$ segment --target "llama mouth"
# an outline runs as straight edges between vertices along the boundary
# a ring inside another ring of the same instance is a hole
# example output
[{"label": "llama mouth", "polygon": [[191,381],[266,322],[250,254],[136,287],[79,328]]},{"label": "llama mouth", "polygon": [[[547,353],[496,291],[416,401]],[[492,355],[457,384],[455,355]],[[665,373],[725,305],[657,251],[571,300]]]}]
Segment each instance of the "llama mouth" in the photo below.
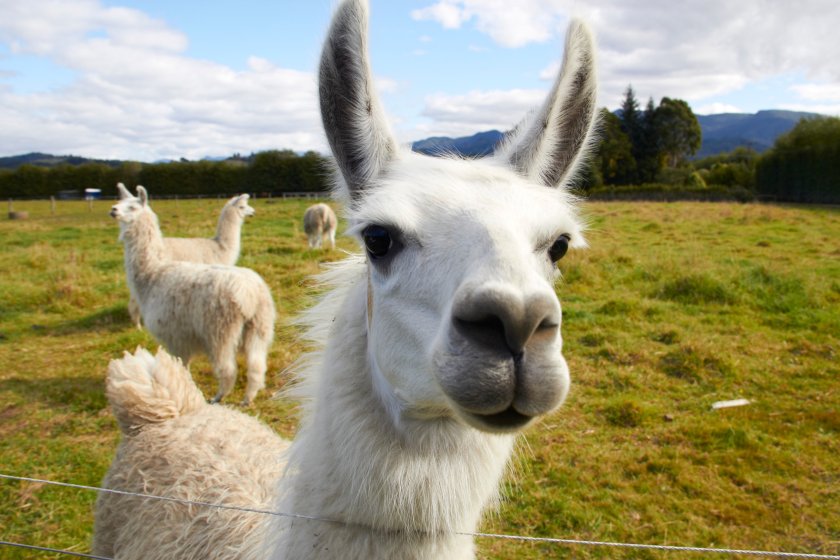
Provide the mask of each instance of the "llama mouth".
[{"label": "llama mouth", "polygon": [[507,432],[516,431],[526,426],[534,417],[518,412],[512,405],[502,412],[491,414],[484,414],[470,413],[469,415],[477,425],[476,427],[485,431],[498,432]]}]

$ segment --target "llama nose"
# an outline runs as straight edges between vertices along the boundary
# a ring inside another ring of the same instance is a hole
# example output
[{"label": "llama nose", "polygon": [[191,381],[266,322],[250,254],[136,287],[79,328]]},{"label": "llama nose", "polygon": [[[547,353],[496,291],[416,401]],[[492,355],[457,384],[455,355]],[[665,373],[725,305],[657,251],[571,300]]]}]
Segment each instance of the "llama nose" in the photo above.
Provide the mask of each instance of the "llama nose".
[{"label": "llama nose", "polygon": [[514,357],[521,356],[528,342],[535,338],[549,339],[555,336],[560,326],[561,318],[560,307],[554,294],[547,290],[524,294],[512,287],[498,285],[472,289],[462,289],[456,297],[452,315],[456,330],[467,339],[484,346],[495,348],[506,346]]}]

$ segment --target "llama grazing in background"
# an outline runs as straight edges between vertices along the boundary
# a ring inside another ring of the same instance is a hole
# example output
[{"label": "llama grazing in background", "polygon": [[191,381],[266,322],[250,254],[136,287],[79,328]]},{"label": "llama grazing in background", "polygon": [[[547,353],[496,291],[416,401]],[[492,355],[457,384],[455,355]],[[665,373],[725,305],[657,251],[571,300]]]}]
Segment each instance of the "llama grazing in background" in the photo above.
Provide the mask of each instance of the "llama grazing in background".
[{"label": "llama grazing in background", "polygon": [[118,220],[125,249],[125,268],[130,292],[136,299],[148,331],[173,354],[187,363],[194,354],[203,353],[208,354],[220,386],[212,402],[218,402],[231,391],[235,383],[237,371],[236,353],[239,348],[243,348],[247,364],[247,386],[243,404],[249,404],[259,390],[265,386],[265,377],[267,354],[273,336],[275,308],[268,286],[256,272],[245,268],[169,260],[156,215],[149,206],[146,189],[137,186],[138,197],[124,197],[112,207],[111,216]]},{"label": "llama grazing in background", "polygon": [[335,239],[338,221],[334,212],[331,207],[323,203],[319,203],[309,207],[304,214],[304,230],[308,239],[309,248],[321,248],[323,240],[326,236],[329,240],[333,250],[335,247]]},{"label": "llama grazing in background", "polygon": [[[246,217],[254,216],[255,210],[248,204],[249,194],[243,194],[231,198],[222,209],[218,222],[215,237],[211,238],[189,238],[165,237],[164,241],[166,252],[166,257],[171,260],[211,264],[218,264],[231,266],[235,265],[240,255],[241,241],[241,229]],[[133,324],[139,328],[142,320],[136,300],[131,295],[128,308]],[[121,199],[132,196],[122,183],[117,183],[117,189]]]},{"label": "llama grazing in background", "polygon": [[349,234],[357,236],[366,253],[335,265],[322,278],[329,288],[320,303],[301,318],[315,350],[300,360],[295,393],[304,403],[300,430],[286,453],[271,454],[286,444],[253,418],[199,402],[187,372],[161,352],[154,359],[143,350],[110,364],[107,393],[125,434],[105,482],[105,487],[296,514],[300,517],[223,512],[102,492],[97,505],[94,554],[127,560],[145,558],[340,559],[467,559],[475,556],[472,537],[484,510],[493,505],[517,432],[562,404],[569,386],[568,368],[562,355],[561,310],[554,288],[555,264],[570,246],[584,246],[573,197],[566,191],[589,145],[595,115],[594,51],[589,31],[577,21],[570,25],[562,69],[544,105],[525,120],[496,154],[484,160],[435,159],[399,148],[389,130],[374,90],[367,52],[367,3],[363,0],[346,0],[338,6],[321,58],[319,90],[323,123],[338,169],[337,191],[348,214]]}]

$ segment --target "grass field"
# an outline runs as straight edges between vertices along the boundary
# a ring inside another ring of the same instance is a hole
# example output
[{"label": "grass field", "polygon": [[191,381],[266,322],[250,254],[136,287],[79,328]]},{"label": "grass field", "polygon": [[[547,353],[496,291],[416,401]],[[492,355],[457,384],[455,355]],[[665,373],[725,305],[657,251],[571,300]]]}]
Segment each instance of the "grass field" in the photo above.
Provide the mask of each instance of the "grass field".
[{"label": "grass field", "polygon": [[[481,526],[487,532],[605,541],[840,554],[840,210],[828,208],[688,203],[595,203],[587,205],[590,250],[573,252],[561,262],[564,276],[557,289],[563,303],[565,351],[574,381],[567,405],[526,432],[500,509]],[[0,221],[0,472],[96,486],[101,481],[116,447],[119,433],[104,397],[103,380],[108,361],[137,346],[157,347],[150,335],[131,327],[117,226],[107,215],[110,203],[61,202],[53,216],[47,202],[15,203],[15,209],[31,212],[28,221]],[[257,270],[271,286],[281,317],[269,362],[268,388],[250,411],[288,437],[296,431],[295,403],[266,397],[284,385],[284,370],[301,351],[293,328],[284,323],[312,299],[310,275],[318,271],[320,262],[342,258],[341,251],[307,251],[299,220],[309,201],[255,201],[257,215],[244,225],[241,265]],[[84,491],[0,480],[0,539],[84,552],[89,550],[95,494]],[[477,540],[481,558],[720,558],[724,556],[525,543],[482,538]],[[210,236],[223,201],[196,201],[152,201],[168,235]],[[208,362],[199,359],[192,371],[206,395],[216,390]],[[0,558],[64,558],[0,547]],[[712,411],[714,401],[748,398],[750,405]],[[355,242],[340,238],[340,247],[353,251]],[[241,382],[230,401],[242,399]]]}]

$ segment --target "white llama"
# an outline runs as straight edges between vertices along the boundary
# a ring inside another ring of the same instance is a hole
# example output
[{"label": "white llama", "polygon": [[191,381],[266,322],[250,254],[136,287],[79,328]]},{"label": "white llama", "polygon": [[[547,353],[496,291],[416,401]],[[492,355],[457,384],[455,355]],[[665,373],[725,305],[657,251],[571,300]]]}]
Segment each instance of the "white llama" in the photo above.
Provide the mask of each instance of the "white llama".
[{"label": "white llama", "polygon": [[358,236],[366,255],[345,260],[325,275],[331,291],[302,319],[317,350],[303,359],[297,392],[305,403],[300,431],[280,460],[262,453],[285,445],[252,418],[199,402],[186,371],[160,353],[155,360],[143,350],[111,364],[107,392],[125,433],[104,485],[111,488],[297,514],[299,518],[217,510],[101,493],[97,507],[94,553],[126,560],[143,558],[344,559],[470,559],[475,555],[472,537],[484,510],[492,506],[517,433],[535,419],[554,410],[565,398],[570,378],[561,350],[561,309],[553,287],[555,264],[570,246],[584,245],[573,199],[566,190],[588,146],[595,114],[594,51],[589,31],[577,21],[570,26],[562,69],[543,106],[524,120],[501,150],[486,160],[433,159],[400,148],[390,134],[374,90],[367,52],[367,1],[346,0],[337,8],[320,63],[321,114],[340,175],[338,190],[348,214],[351,235]]},{"label": "white llama", "polygon": [[[235,265],[240,255],[242,226],[246,218],[254,215],[256,210],[248,204],[249,194],[243,194],[232,197],[224,206],[219,217],[215,238],[189,238],[165,237],[166,259],[209,264]],[[139,306],[132,294],[129,301],[128,309],[133,324],[139,328],[142,320],[139,310]],[[121,199],[133,197],[122,183],[117,183],[117,189]]]},{"label": "white llama", "polygon": [[204,353],[208,355],[219,383],[218,392],[212,400],[217,402],[230,393],[235,383],[237,371],[236,353],[239,348],[243,348],[247,365],[247,386],[243,404],[249,404],[260,389],[264,388],[267,354],[273,337],[275,310],[269,288],[258,274],[247,268],[175,261],[166,258],[166,249],[156,216],[148,204],[148,195],[143,187],[137,186],[138,197],[123,198],[111,208],[111,216],[118,220],[125,249],[125,269],[130,292],[136,298],[148,331],[173,354],[188,362],[193,355]]},{"label": "white llama", "polygon": [[324,237],[328,238],[333,249],[335,248],[335,239],[337,227],[337,219],[335,214],[331,207],[323,203],[319,203],[309,207],[305,212],[303,220],[304,222],[304,230],[308,239],[309,248],[321,248]]}]

